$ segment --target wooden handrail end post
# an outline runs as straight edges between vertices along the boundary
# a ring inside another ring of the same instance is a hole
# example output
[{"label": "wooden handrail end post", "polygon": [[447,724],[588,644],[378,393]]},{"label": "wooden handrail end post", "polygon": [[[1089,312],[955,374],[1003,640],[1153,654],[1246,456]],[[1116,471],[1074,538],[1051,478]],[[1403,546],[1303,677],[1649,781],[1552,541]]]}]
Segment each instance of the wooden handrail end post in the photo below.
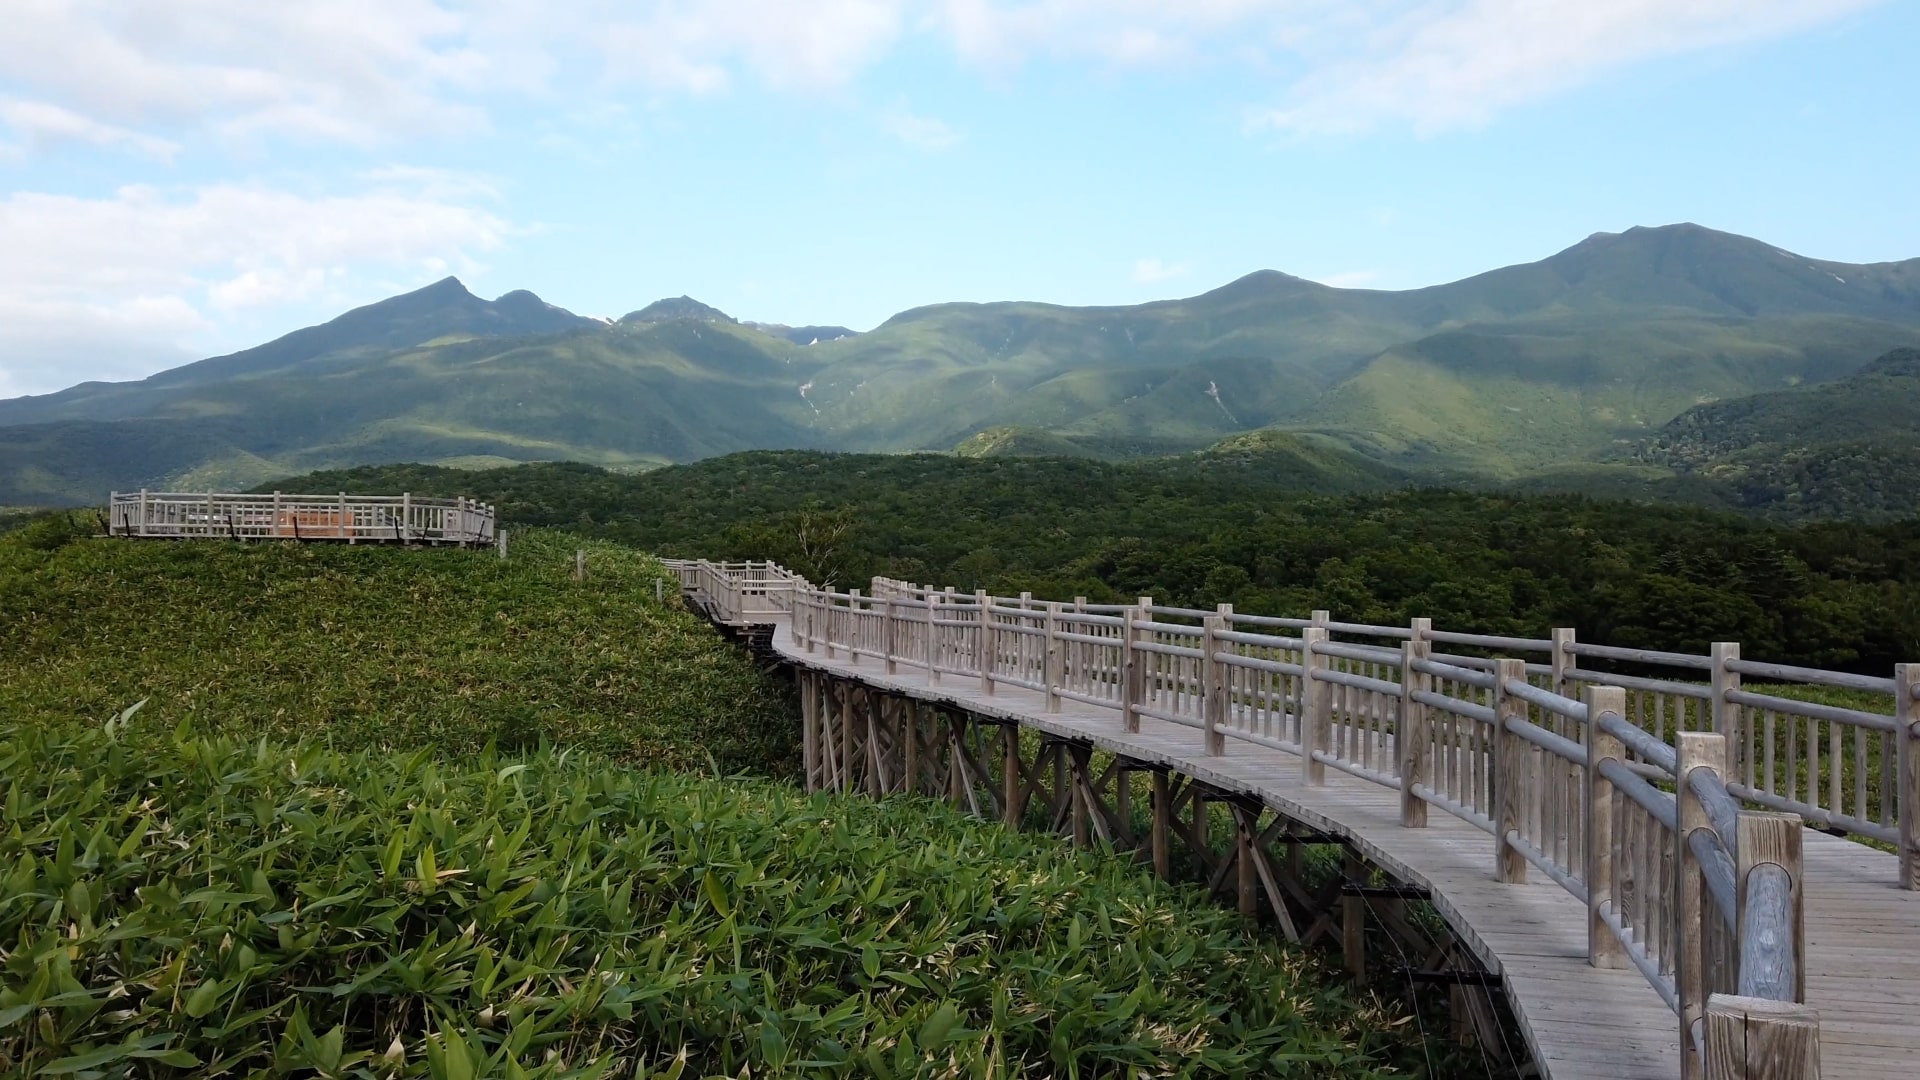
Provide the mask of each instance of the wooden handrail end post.
[{"label": "wooden handrail end post", "polygon": [[1716,993],[1705,1004],[1703,1035],[1706,1080],[1818,1080],[1820,1073],[1820,1021],[1818,1012],[1807,1005]]}]

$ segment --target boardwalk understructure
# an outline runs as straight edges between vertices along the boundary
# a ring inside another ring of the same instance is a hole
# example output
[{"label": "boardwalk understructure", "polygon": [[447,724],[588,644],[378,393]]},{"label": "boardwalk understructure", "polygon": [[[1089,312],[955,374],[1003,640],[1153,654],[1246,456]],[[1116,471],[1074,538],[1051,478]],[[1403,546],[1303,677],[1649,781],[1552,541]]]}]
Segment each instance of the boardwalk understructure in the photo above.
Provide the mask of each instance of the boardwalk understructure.
[{"label": "boardwalk understructure", "polygon": [[[1010,824],[1039,822],[1082,843],[1103,842],[1167,873],[1177,844],[1214,887],[1294,940],[1336,940],[1356,978],[1373,962],[1450,986],[1459,1027],[1500,1039],[1482,988],[1499,988],[1543,1077],[1871,1078],[1912,1076],[1920,1059],[1920,712],[1914,705],[1920,664],[1881,678],[1744,661],[1731,643],[1699,657],[1580,644],[1570,630],[1540,640],[1439,632],[1424,620],[1399,628],[1199,610],[969,595],[876,578],[871,595],[817,588],[771,564],[675,563],[687,596],[719,624],[747,631],[795,670],[801,690],[809,788],[938,795]],[[1315,888],[1302,873],[1302,849],[1331,844],[1342,849],[1345,873]],[[1429,901],[1452,935],[1436,937],[1405,910],[1407,900]],[[1810,686],[1851,691],[1858,708],[1801,700]]]}]

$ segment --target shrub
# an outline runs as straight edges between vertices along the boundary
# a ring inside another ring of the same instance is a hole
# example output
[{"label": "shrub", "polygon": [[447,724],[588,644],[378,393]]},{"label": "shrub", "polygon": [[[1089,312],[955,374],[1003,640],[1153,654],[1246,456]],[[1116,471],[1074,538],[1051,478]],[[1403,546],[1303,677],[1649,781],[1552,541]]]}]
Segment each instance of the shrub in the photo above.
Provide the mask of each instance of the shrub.
[{"label": "shrub", "polygon": [[205,1075],[308,1071],[327,1076],[624,1075],[833,1076],[1362,1076],[1393,1064],[1397,1020],[1329,985],[1308,959],[1243,935],[1238,917],[1121,863],[972,821],[935,803],[801,795],[778,783],[630,771],[558,752],[441,762],[429,751],[400,755],[181,737],[137,746],[109,733],[0,729],[0,963],[0,1072],[118,1078],[188,1068]]}]

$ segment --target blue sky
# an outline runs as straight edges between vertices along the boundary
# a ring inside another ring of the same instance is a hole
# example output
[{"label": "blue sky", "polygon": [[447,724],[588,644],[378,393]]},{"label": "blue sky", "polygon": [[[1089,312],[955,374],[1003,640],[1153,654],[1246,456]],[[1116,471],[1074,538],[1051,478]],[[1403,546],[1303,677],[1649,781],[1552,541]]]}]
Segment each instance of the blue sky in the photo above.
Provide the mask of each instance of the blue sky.
[{"label": "blue sky", "polygon": [[90,378],[126,378],[242,347],[453,272],[486,297],[520,287],[581,313],[616,316],[660,297],[687,293],[746,319],[870,327],[900,309],[945,300],[1037,299],[1071,304],[1126,303],[1199,292],[1263,267],[1357,288],[1413,288],[1547,255],[1595,231],[1690,220],[1819,257],[1864,263],[1920,256],[1920,125],[1910,73],[1920,5],[1896,0],[794,0],[549,0],[311,0],[296,6],[244,0],[11,0],[0,52],[0,395],[44,392]]}]

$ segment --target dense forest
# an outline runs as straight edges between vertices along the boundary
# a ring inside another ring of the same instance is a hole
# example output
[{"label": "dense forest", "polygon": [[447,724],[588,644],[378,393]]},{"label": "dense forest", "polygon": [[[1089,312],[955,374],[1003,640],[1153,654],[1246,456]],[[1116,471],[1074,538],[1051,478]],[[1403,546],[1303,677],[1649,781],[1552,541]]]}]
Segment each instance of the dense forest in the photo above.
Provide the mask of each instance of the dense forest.
[{"label": "dense forest", "polygon": [[1741,640],[1749,657],[1878,671],[1920,655],[1920,523],[1777,526],[1726,513],[1549,495],[1524,496],[1418,489],[1343,495],[1300,493],[1256,455],[1115,464],[1086,460],[752,452],[632,476],[580,465],[549,464],[476,472],[399,465],[317,474],[271,485],[290,490],[465,494],[496,502],[507,522],[554,525],[676,556],[773,558],[817,580],[857,586],[877,574],[958,587],[1106,599],[1147,595],[1183,606],[1227,601],[1244,611],[1287,615],[1324,607],[1343,620],[1396,624],[1421,615],[1448,629],[1535,636],[1568,625],[1590,642],[1701,652],[1714,640]]}]

